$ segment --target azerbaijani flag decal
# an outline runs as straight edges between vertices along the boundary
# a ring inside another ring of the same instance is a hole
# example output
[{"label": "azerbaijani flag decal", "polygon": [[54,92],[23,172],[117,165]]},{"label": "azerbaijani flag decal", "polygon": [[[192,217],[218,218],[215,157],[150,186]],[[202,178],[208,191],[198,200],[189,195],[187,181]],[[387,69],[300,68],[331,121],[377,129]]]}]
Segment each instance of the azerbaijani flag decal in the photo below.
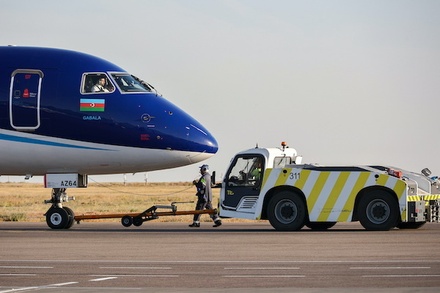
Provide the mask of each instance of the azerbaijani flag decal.
[{"label": "azerbaijani flag decal", "polygon": [[80,99],[80,111],[89,112],[104,112],[105,108],[105,99]]}]

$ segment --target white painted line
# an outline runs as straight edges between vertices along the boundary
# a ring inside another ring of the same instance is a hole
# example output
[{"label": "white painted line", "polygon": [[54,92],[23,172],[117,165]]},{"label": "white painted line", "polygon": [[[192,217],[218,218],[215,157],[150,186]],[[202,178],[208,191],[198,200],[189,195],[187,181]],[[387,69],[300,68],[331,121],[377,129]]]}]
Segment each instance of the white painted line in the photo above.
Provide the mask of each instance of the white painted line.
[{"label": "white painted line", "polygon": [[6,293],[15,292],[26,291],[38,289],[40,287],[26,287],[22,288],[10,289],[8,290],[0,291],[0,293]]},{"label": "white painted line", "polygon": [[79,282],[66,282],[66,283],[50,284],[51,285],[41,286],[41,288],[50,287],[66,286],[67,285],[77,284]]},{"label": "white painted line", "polygon": [[157,277],[166,278],[179,277],[179,275],[168,275],[152,274],[154,275],[148,274],[118,274],[116,275],[89,275],[92,277]]},{"label": "white painted line", "polygon": [[35,276],[38,274],[14,274],[10,273],[12,274],[0,274],[0,276],[17,276],[21,277],[28,276]]},{"label": "white painted line", "polygon": [[54,284],[42,286],[29,287],[25,287],[21,288],[13,289],[8,290],[0,291],[0,293],[6,293],[17,292],[33,290],[37,290],[54,287],[64,286],[67,285],[76,284],[79,282],[68,282],[64,283]]},{"label": "white painted line", "polygon": [[412,278],[429,277],[440,277],[440,275],[365,275],[361,277],[368,278]]},{"label": "white painted line", "polygon": [[297,267],[224,267],[224,270],[298,270],[301,268]]},{"label": "white painted line", "polygon": [[117,279],[117,277],[105,277],[103,278],[92,279],[88,281],[95,282],[108,280]]},{"label": "white painted line", "polygon": [[108,266],[104,267],[100,267],[100,269],[143,269],[160,270],[169,270],[173,268],[169,267],[134,267],[116,266]]},{"label": "white painted line", "polygon": [[53,269],[53,267],[34,266],[0,266],[0,268],[18,269]]},{"label": "white painted line", "polygon": [[350,269],[357,270],[370,270],[368,269],[374,270],[378,270],[382,269],[386,270],[403,269],[431,269],[431,267],[350,267]]},{"label": "white painted line", "polygon": [[304,275],[225,275],[221,277],[228,278],[302,278],[306,276]]},{"label": "white painted line", "polygon": [[[143,264],[177,264],[195,263],[197,264],[202,263],[223,264],[221,263],[234,264],[240,264],[244,263],[251,264],[293,264],[297,263],[300,264],[304,263],[309,264],[321,264],[323,263],[332,264],[336,263],[341,264],[347,263],[356,264],[382,264],[409,263],[411,264],[421,262],[417,259],[397,260],[381,260],[377,261],[367,260],[286,260],[264,261],[218,260],[178,260],[174,261],[164,260],[134,260],[130,261],[124,260],[95,260],[91,259],[87,260],[82,259],[74,260],[64,260],[60,259],[54,260],[10,260],[6,259],[4,260],[0,260],[0,263],[7,262],[21,263],[25,262],[38,263],[44,262],[55,263],[97,263],[101,264],[106,263],[110,263],[114,264],[118,263]],[[429,260],[423,260],[424,263],[440,263],[440,259],[431,259]]]}]

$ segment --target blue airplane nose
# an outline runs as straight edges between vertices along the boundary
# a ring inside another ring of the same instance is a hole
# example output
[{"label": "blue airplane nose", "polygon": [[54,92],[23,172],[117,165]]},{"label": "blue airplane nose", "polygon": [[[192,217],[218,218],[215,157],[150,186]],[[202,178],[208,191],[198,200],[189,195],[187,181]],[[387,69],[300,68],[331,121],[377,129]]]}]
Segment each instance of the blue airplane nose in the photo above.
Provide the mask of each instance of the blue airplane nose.
[{"label": "blue airplane nose", "polygon": [[208,157],[214,155],[218,150],[218,143],[212,134],[199,122],[187,113],[172,103],[165,99],[159,98],[157,107],[162,110],[151,119],[151,124],[154,124],[154,128],[149,128],[156,133],[155,140],[161,145],[158,148],[195,153],[203,153]]},{"label": "blue airplane nose", "polygon": [[186,127],[188,140],[189,148],[201,152],[209,154],[215,154],[218,150],[218,144],[215,138],[210,133],[199,124],[195,121],[190,121]]},{"label": "blue airplane nose", "polygon": [[176,123],[169,130],[173,129],[172,134],[176,142],[180,141],[182,143],[176,143],[174,147],[170,148],[185,151],[209,154],[215,154],[218,150],[218,144],[216,140],[212,134],[200,123],[186,113],[179,109],[174,115],[176,116]]}]

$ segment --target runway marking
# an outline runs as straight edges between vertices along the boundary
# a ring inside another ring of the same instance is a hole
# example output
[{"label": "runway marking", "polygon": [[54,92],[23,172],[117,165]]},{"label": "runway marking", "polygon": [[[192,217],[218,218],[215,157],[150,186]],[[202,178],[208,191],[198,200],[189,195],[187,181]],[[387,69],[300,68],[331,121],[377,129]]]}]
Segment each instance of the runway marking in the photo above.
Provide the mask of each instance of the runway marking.
[{"label": "runway marking", "polygon": [[368,278],[411,278],[428,277],[440,277],[440,275],[365,275],[361,277]]},{"label": "runway marking", "polygon": [[0,276],[17,276],[21,277],[26,276],[35,276],[38,274],[15,274],[11,273],[9,274],[0,274]]},{"label": "runway marking", "polygon": [[0,268],[7,268],[20,269],[24,268],[22,269],[53,269],[53,267],[43,266],[0,266]]},{"label": "runway marking", "polygon": [[89,275],[92,277],[130,277],[160,277],[164,278],[177,277],[181,277],[178,275],[168,275],[152,274],[154,275],[148,274],[123,274],[119,275],[119,274],[117,275]]},{"label": "runway marking", "polygon": [[104,267],[100,267],[100,269],[143,269],[160,270],[169,270],[173,268],[169,267],[134,267],[116,266],[108,266]]},{"label": "runway marking", "polygon": [[228,278],[302,278],[306,276],[304,275],[225,275],[221,277]]},{"label": "runway marking", "polygon": [[22,288],[12,289],[1,291],[0,292],[1,293],[19,292],[22,291],[37,290],[44,289],[48,288],[65,286],[68,285],[76,284],[79,282],[67,282],[65,283],[53,284],[41,286],[27,287]]},{"label": "runway marking", "polygon": [[369,270],[367,269],[377,270],[382,269],[386,270],[395,269],[431,269],[431,267],[402,267],[398,266],[400,267],[350,267],[350,269],[357,270]]},{"label": "runway marking", "polygon": [[23,291],[34,290],[38,289],[40,287],[25,287],[23,288],[12,289],[8,290],[0,291],[0,293],[4,293],[17,292]]},{"label": "runway marking", "polygon": [[[108,263],[112,263],[146,264],[159,263],[164,264],[205,264],[203,263],[212,264],[239,264],[243,263],[252,264],[311,264],[320,264],[324,263],[333,264],[343,264],[347,263],[358,264],[366,264],[370,263],[381,264],[390,263],[388,264],[399,263],[410,263],[419,262],[421,261],[416,259],[400,260],[382,260],[378,261],[374,260],[285,260],[263,261],[254,261],[218,260],[183,260],[181,261],[177,260],[173,261],[167,260],[86,260],[82,259],[74,260],[63,260],[59,259],[53,260],[38,260],[0,260],[0,263],[8,262],[17,263],[29,262],[36,263],[46,262],[55,263],[98,263],[103,264]],[[440,259],[430,259],[428,260],[423,260],[424,263],[440,263]]]},{"label": "runway marking", "polygon": [[224,270],[298,270],[301,268],[297,267],[224,267]]},{"label": "runway marking", "polygon": [[79,283],[77,282],[66,282],[64,283],[52,284],[44,286],[41,286],[41,288],[50,287],[55,286],[53,287],[63,286],[75,284]]},{"label": "runway marking", "polygon": [[88,281],[95,282],[104,281],[108,280],[117,279],[117,277],[105,277],[103,278],[92,279]]}]

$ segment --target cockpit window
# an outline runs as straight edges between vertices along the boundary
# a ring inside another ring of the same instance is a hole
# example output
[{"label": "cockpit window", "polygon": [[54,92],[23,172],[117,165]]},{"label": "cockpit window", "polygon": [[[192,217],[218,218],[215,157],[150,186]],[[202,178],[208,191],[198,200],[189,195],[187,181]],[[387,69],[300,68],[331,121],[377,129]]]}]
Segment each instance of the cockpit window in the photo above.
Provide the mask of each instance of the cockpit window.
[{"label": "cockpit window", "polygon": [[111,75],[118,87],[121,91],[123,93],[133,93],[146,92],[150,92],[152,91],[152,87],[148,84],[136,77],[132,75],[125,73],[112,73]]},{"label": "cockpit window", "polygon": [[110,93],[114,92],[115,88],[113,84],[105,73],[101,73],[99,72],[97,73],[84,73],[82,78],[81,93],[90,93],[97,94],[106,93]]}]

